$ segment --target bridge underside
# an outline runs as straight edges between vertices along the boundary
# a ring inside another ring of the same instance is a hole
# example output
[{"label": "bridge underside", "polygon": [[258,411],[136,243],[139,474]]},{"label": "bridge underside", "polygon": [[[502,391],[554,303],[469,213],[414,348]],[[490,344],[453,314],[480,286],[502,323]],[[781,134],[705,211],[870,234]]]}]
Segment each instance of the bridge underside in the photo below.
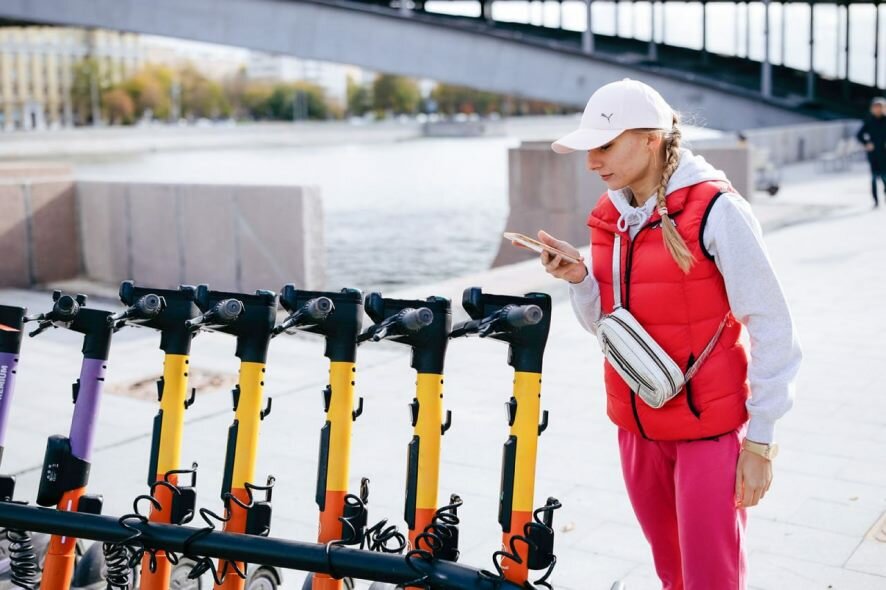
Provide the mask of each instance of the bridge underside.
[{"label": "bridge underside", "polygon": [[865,104],[872,89],[819,80],[818,88],[825,101],[814,103],[802,100],[806,73],[776,67],[774,97],[764,99],[758,90],[760,63],[673,47],[660,47],[658,62],[646,61],[646,42],[597,35],[593,57],[580,52],[581,33],[510,23],[490,23],[483,20],[421,13],[404,16],[389,8],[347,2],[264,0],[154,0],[4,0],[0,5],[0,17],[22,22],[107,28],[222,44],[325,61],[352,64],[373,70],[432,79],[502,93],[580,106],[599,85],[628,76],[644,80],[659,89],[668,101],[695,123],[726,130],[786,124],[842,115]]}]

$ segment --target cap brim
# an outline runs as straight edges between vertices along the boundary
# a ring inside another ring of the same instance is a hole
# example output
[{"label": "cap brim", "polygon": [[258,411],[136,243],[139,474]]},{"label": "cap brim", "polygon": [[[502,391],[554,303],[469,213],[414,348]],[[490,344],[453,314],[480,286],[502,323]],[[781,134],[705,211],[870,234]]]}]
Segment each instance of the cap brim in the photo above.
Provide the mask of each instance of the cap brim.
[{"label": "cap brim", "polygon": [[609,129],[605,130],[591,129],[579,129],[572,132],[552,143],[551,147],[553,151],[559,154],[564,154],[576,151],[585,151],[597,148],[604,145],[617,137],[625,131],[622,129]]}]

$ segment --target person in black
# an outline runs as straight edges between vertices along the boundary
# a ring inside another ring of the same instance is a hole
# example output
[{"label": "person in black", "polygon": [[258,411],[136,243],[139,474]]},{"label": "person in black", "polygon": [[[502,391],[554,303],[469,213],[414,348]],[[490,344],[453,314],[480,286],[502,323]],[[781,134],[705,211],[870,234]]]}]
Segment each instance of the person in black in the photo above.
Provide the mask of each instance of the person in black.
[{"label": "person in black", "polygon": [[[872,101],[869,114],[856,136],[859,142],[864,145],[871,170],[872,176],[871,185],[875,208],[879,206],[877,183],[878,176],[883,183],[886,191],[886,111],[886,98],[878,97]],[[886,202],[886,195],[883,200]]]}]

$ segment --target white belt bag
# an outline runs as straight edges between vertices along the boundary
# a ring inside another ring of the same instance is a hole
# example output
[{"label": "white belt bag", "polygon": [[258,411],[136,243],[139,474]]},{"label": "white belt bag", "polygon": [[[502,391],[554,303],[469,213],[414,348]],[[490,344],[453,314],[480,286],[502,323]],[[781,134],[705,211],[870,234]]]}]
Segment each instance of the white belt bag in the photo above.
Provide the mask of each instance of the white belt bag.
[{"label": "white belt bag", "polygon": [[634,392],[651,408],[660,408],[679,393],[687,382],[692,378],[712,351],[727,322],[728,314],[724,318],[713,337],[698,358],[685,374],[677,364],[655,341],[628,310],[622,307],[621,294],[621,236],[616,233],[612,264],[614,297],[613,312],[602,317],[596,324],[596,332],[603,354],[610,364]]}]

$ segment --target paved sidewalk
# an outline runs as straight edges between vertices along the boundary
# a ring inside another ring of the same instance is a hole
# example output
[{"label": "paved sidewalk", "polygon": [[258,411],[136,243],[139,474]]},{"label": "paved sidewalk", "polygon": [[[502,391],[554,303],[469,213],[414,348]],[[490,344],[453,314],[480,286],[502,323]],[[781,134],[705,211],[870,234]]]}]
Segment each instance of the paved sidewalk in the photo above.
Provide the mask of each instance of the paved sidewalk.
[{"label": "paved sidewalk", "polygon": [[[749,511],[750,587],[758,590],[886,589],[886,533],[882,519],[886,506],[886,386],[876,377],[886,364],[886,207],[871,212],[867,172],[859,166],[848,173],[821,175],[801,166],[786,174],[786,186],[774,200],[761,195],[754,207],[771,230],[766,239],[799,327],[805,354],[794,410],[780,423],[776,433],[783,450],[775,465],[775,483],[763,503]],[[601,357],[594,340],[574,321],[563,285],[550,280],[536,263],[525,264],[402,292],[399,296],[447,295],[458,305],[462,288],[477,284],[490,292],[520,293],[532,289],[545,289],[556,298],[544,371],[543,406],[551,412],[550,426],[540,440],[536,504],[553,495],[565,504],[555,517],[559,563],[553,577],[554,587],[573,590],[608,589],[614,580],[623,579],[631,590],[659,589],[648,550],[627,501],[619,469],[614,426],[605,418]],[[455,492],[464,497],[461,538],[464,563],[487,568],[501,538],[496,518],[501,448],[508,431],[502,406],[510,395],[512,376],[504,343],[472,339],[451,342],[447,362],[445,407],[453,411],[453,426],[444,438],[440,500]],[[262,425],[257,476],[276,475],[272,532],[276,537],[312,540],[316,532],[316,507],[313,502],[319,429],[324,419],[320,393],[328,368],[319,339],[303,336],[277,339],[270,349],[266,392],[274,398],[273,412]],[[401,521],[406,445],[412,435],[406,409],[415,388],[407,350],[387,343],[362,347],[358,359],[357,394],[365,398],[365,414],[355,422],[351,488],[356,489],[362,475],[371,478],[370,520]],[[19,473],[18,497],[33,499],[46,436],[67,431],[71,412],[69,383],[78,376],[79,348],[77,336],[59,330],[25,341],[2,471]],[[107,515],[128,512],[133,497],[143,491],[154,402],[107,395],[103,401],[90,489],[105,495]],[[229,392],[204,392],[188,412],[183,459],[199,461],[198,505],[217,509],[226,434],[232,417]],[[112,350],[107,378],[110,385],[159,375],[162,362],[158,336],[149,330],[122,331]],[[202,334],[193,342],[193,368],[236,373],[233,339],[219,334]],[[25,303],[35,310],[46,308],[47,294],[0,290],[3,303]],[[286,588],[300,588],[301,573],[286,571]]]}]

